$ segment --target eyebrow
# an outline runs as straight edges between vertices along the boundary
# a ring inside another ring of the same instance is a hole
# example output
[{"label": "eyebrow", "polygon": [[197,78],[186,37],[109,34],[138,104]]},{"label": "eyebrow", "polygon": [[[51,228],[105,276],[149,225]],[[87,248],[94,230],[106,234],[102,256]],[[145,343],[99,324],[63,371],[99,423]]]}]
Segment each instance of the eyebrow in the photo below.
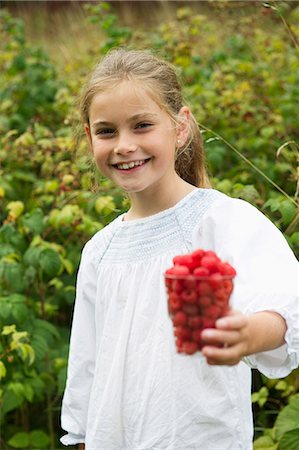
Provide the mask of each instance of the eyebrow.
[{"label": "eyebrow", "polygon": [[[129,121],[141,120],[142,119],[149,118],[153,118],[157,116],[157,114],[155,113],[149,113],[146,112],[142,113],[136,114],[129,118]],[[109,125],[113,125],[113,123],[111,122],[99,120],[99,121],[94,122],[92,125],[93,128],[95,128],[102,125],[106,126]]]}]

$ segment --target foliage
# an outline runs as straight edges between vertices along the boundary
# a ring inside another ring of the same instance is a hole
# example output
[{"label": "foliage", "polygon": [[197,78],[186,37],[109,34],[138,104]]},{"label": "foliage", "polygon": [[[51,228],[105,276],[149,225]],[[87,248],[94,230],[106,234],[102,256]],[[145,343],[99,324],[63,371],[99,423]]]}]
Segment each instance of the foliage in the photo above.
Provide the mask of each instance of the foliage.
[{"label": "foliage", "polygon": [[[94,173],[85,142],[76,142],[71,124],[78,120],[74,99],[89,68],[98,56],[114,46],[123,45],[134,48],[152,48],[175,64],[186,86],[185,94],[202,128],[213,185],[224,192],[247,200],[260,208],[284,233],[294,251],[299,252],[298,213],[299,178],[296,111],[299,85],[298,81],[299,65],[297,49],[289,34],[298,39],[299,29],[295,19],[298,9],[289,14],[288,33],[281,19],[282,10],[277,14],[273,5],[266,9],[269,28],[256,24],[254,16],[227,23],[228,34],[218,23],[193,12],[191,7],[178,8],[176,18],[162,23],[153,30],[133,30],[120,24],[107,3],[87,5],[88,17],[99,30],[100,42],[97,49],[93,46],[87,55],[76,55],[72,63],[57,70],[44,51],[26,43],[23,23],[2,10],[0,16],[0,298],[0,355],[1,448],[59,448],[59,409],[65,382],[70,323],[75,291],[75,278],[82,247],[89,237],[112,220],[127,207],[127,198],[107,180]],[[256,448],[292,449],[290,442],[297,439],[298,429],[293,423],[293,415],[298,409],[298,371],[283,380],[260,379],[260,388],[253,396],[258,426]],[[265,9],[261,4],[256,11]]]}]

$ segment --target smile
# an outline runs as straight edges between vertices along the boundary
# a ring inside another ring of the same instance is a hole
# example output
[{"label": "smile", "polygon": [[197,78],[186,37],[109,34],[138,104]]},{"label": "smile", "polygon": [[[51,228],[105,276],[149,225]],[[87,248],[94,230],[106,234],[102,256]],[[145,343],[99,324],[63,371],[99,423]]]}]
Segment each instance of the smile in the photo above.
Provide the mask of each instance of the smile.
[{"label": "smile", "polygon": [[125,163],[114,164],[112,165],[118,169],[123,170],[125,170],[132,169],[136,167],[141,166],[148,162],[150,158],[149,159],[133,161]]}]

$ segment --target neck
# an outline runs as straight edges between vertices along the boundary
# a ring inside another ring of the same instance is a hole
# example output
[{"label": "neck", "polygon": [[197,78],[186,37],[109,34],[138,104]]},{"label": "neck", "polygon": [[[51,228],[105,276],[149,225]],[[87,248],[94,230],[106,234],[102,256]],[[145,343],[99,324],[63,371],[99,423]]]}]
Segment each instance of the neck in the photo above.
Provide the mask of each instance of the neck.
[{"label": "neck", "polygon": [[132,220],[140,218],[144,218],[160,212],[172,207],[179,201],[196,188],[192,185],[186,182],[178,176],[172,182],[162,189],[160,186],[152,187],[150,191],[130,194],[129,195],[131,202],[131,206],[125,217],[125,220]]}]

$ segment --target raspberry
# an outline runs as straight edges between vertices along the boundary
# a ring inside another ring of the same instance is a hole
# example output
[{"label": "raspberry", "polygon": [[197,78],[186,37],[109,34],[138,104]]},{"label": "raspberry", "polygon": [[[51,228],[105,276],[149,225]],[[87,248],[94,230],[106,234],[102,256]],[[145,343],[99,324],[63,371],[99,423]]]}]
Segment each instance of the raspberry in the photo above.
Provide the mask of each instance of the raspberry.
[{"label": "raspberry", "polygon": [[184,312],[186,312],[188,316],[193,316],[198,315],[199,311],[198,306],[194,304],[184,304],[183,307]]},{"label": "raspberry", "polygon": [[215,319],[219,318],[221,314],[221,310],[218,306],[214,305],[212,305],[205,309],[205,314],[208,318]]},{"label": "raspberry", "polygon": [[220,262],[218,266],[218,267],[220,274],[234,277],[236,275],[236,271],[235,270],[229,263],[225,262]]},{"label": "raspberry", "polygon": [[175,326],[184,325],[185,325],[187,321],[187,317],[186,313],[182,311],[179,311],[175,313],[173,317],[173,323]]},{"label": "raspberry", "polygon": [[184,341],[182,345],[182,351],[185,353],[190,355],[196,352],[198,348],[197,343],[192,341]]},{"label": "raspberry", "polygon": [[190,328],[194,329],[198,329],[202,328],[203,323],[202,318],[202,317],[198,315],[196,316],[192,316],[188,318],[188,324]]},{"label": "raspberry", "polygon": [[210,273],[214,273],[217,272],[218,268],[219,260],[217,257],[210,255],[212,256],[207,256],[205,255],[201,260],[201,266],[204,267],[209,270]]},{"label": "raspberry", "polygon": [[206,277],[209,275],[209,270],[205,267],[198,267],[194,269],[193,273],[195,276]]},{"label": "raspberry", "polygon": [[201,342],[201,338],[202,330],[198,329],[192,332],[192,339],[193,341],[198,343]]},{"label": "raspberry", "polygon": [[222,286],[223,280],[222,275],[219,273],[212,273],[209,278],[209,282],[210,286],[214,289],[220,288]]},{"label": "raspberry", "polygon": [[181,265],[175,265],[172,269],[172,270],[171,274],[176,275],[188,275],[190,272],[189,268],[187,266]]},{"label": "raspberry", "polygon": [[200,281],[198,284],[197,289],[198,294],[201,296],[207,295],[211,295],[212,293],[212,289],[208,282],[204,281]]},{"label": "raspberry", "polygon": [[182,307],[182,302],[179,296],[176,292],[171,292],[169,295],[169,303],[168,301],[169,308],[172,313],[177,311],[181,309]]},{"label": "raspberry", "polygon": [[196,303],[197,300],[197,296],[196,291],[190,291],[192,292],[185,291],[181,293],[181,297],[184,302],[192,304]]},{"label": "raspberry", "polygon": [[215,328],[215,320],[212,319],[208,317],[204,317],[202,321],[204,330],[206,328]]},{"label": "raspberry", "polygon": [[193,260],[196,264],[197,267],[200,266],[201,258],[204,256],[205,252],[203,249],[198,249],[194,251],[191,254]]},{"label": "raspberry", "polygon": [[205,295],[200,297],[198,302],[201,307],[205,308],[211,305],[212,300],[210,296]]},{"label": "raspberry", "polygon": [[184,281],[182,280],[172,280],[172,290],[177,293],[179,294],[183,291],[184,287]]},{"label": "raspberry", "polygon": [[177,326],[175,329],[174,334],[177,338],[181,340],[182,342],[190,339],[191,337],[191,331],[188,327],[182,326]]},{"label": "raspberry", "polygon": [[173,258],[173,262],[175,266],[179,265],[180,266],[184,266],[190,269],[193,269],[195,266],[192,256],[189,254],[185,255],[180,255],[176,256]]}]

